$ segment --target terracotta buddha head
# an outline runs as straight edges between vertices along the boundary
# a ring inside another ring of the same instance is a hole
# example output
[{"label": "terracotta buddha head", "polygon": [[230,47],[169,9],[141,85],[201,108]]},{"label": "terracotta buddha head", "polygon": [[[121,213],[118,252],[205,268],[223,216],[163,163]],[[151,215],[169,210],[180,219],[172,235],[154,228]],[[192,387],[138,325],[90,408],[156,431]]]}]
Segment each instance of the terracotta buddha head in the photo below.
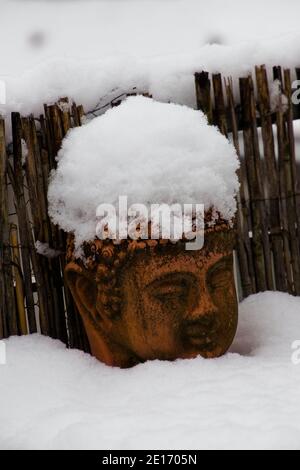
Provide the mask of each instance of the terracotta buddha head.
[{"label": "terracotta buddha head", "polygon": [[[163,103],[141,96],[127,98],[123,103],[68,133],[59,152],[57,169],[51,176],[48,195],[49,213],[53,222],[66,232],[71,233],[68,244],[66,279],[83,321],[93,355],[108,365],[127,367],[153,359],[170,360],[200,356],[211,358],[224,354],[231,344],[237,327],[237,306],[233,269],[233,252],[235,233],[231,227],[236,211],[236,196],[239,186],[237,175],[239,161],[234,147],[216,128],[208,125],[206,117],[199,111],[172,103]],[[158,206],[170,208],[174,222],[174,230],[178,226],[180,230],[176,235],[163,232],[156,237],[131,239],[131,222],[147,229],[147,222],[155,229]],[[204,246],[198,250],[187,248],[185,239],[189,238],[190,227],[197,226],[197,206],[203,206]],[[103,239],[98,233],[99,217],[104,226],[118,214],[118,222],[110,225],[110,239]],[[114,235],[115,227],[123,224],[127,217],[128,227],[126,233]],[[137,218],[135,214],[142,205],[144,209]],[[123,213],[123,198],[129,201]],[[187,205],[190,209],[189,214],[184,212]],[[119,243],[112,240],[126,238]],[[182,217],[183,225],[178,225]]]},{"label": "terracotta buddha head", "polygon": [[220,224],[205,230],[205,242],[203,248],[197,251],[186,251],[183,241],[172,243],[166,240],[124,240],[118,245],[109,240],[97,240],[83,245],[84,256],[78,260],[75,255],[73,238],[69,237],[66,272],[66,279],[83,320],[93,355],[107,365],[129,367],[148,360],[174,360],[178,358],[193,358],[199,355],[205,358],[219,357],[227,351],[233,340],[237,326],[238,311],[233,268],[233,250],[235,238],[235,231],[225,224]]}]

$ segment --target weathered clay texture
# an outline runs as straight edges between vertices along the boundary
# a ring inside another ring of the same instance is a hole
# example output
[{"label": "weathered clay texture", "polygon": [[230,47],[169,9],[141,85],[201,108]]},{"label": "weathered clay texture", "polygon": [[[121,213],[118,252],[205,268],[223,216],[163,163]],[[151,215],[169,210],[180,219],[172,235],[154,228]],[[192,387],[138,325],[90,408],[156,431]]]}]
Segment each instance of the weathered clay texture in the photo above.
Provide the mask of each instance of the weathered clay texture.
[{"label": "weathered clay texture", "polygon": [[66,279],[83,320],[93,355],[108,365],[123,367],[129,367],[144,361],[153,359],[172,360],[179,358],[192,358],[198,355],[208,358],[218,357],[225,353],[233,341],[237,326],[238,312],[233,269],[233,256],[234,232],[226,227],[221,227],[206,231],[205,244],[201,251],[186,251],[184,243],[180,242],[174,245],[167,241],[125,241],[119,245],[115,245],[110,241],[97,240],[84,246],[86,261],[75,260],[72,239],[69,240]]}]

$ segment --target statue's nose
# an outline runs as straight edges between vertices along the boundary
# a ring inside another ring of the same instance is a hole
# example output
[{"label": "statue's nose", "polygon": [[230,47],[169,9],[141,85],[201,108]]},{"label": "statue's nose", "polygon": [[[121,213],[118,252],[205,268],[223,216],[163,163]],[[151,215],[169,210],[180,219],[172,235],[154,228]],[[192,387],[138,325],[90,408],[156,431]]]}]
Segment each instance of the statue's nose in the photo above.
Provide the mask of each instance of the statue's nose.
[{"label": "statue's nose", "polygon": [[217,317],[217,313],[218,311],[211,298],[209,293],[205,288],[199,295],[196,303],[188,314],[187,316],[187,320],[193,322],[197,322],[201,324],[208,329],[212,327],[216,321]]}]

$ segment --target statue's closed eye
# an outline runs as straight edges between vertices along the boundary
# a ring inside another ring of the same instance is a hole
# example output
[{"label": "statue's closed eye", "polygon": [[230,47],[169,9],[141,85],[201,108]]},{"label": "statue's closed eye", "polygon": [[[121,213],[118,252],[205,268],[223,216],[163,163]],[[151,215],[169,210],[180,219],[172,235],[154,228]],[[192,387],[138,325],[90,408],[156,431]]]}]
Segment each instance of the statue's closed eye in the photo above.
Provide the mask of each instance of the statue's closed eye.
[{"label": "statue's closed eye", "polygon": [[157,288],[153,293],[154,297],[161,301],[172,300],[172,299],[176,300],[180,300],[180,299],[184,300],[187,296],[188,291],[186,286],[178,285],[173,285],[175,284],[171,285],[163,285]]},{"label": "statue's closed eye", "polygon": [[174,273],[155,280],[146,288],[151,296],[152,297],[162,302],[168,302],[173,301],[181,302],[186,301],[189,295],[190,290],[193,283],[194,279],[187,275],[182,274]]},{"label": "statue's closed eye", "polygon": [[215,290],[219,288],[220,289],[225,288],[227,287],[229,282],[231,282],[232,278],[232,272],[228,270],[225,271],[223,270],[212,276],[210,283],[210,287]]},{"label": "statue's closed eye", "polygon": [[233,267],[233,262],[232,257],[225,257],[211,268],[208,273],[207,277],[208,285],[211,290],[215,291],[219,289],[224,289],[228,287],[232,281],[233,271],[232,273]]}]

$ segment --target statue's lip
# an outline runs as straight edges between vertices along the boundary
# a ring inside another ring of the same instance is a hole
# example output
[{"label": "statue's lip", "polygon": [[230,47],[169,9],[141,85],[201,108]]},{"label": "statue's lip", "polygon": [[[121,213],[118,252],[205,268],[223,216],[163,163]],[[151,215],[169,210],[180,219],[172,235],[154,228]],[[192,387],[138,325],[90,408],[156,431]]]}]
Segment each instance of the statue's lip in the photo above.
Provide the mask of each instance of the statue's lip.
[{"label": "statue's lip", "polygon": [[206,339],[204,338],[210,337],[216,334],[217,330],[216,329],[216,325],[214,320],[211,321],[210,324],[204,324],[200,319],[199,321],[195,321],[188,323],[186,323],[183,327],[183,331],[184,335],[193,338],[201,338]]},{"label": "statue's lip", "polygon": [[193,321],[188,323],[184,325],[182,332],[184,340],[194,347],[201,348],[201,350],[211,350],[215,348],[216,344],[216,340],[217,330],[215,320],[214,322],[213,318],[210,325],[205,325],[201,321]]},{"label": "statue's lip", "polygon": [[191,336],[187,338],[190,345],[199,347],[204,350],[204,349],[208,349],[209,350],[214,348],[216,344],[214,340],[213,339],[209,337],[203,338],[201,337]]}]

